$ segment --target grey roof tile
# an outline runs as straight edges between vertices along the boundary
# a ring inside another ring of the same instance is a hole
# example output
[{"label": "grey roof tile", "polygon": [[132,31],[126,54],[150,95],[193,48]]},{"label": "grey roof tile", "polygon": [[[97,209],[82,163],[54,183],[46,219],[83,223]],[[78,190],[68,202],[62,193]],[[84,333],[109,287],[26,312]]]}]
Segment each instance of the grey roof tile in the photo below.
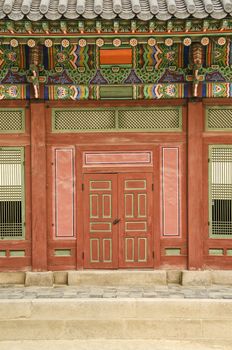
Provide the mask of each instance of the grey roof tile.
[{"label": "grey roof tile", "polygon": [[136,17],[142,20],[149,20],[153,18],[166,21],[172,18],[184,19],[190,16],[201,19],[209,17],[217,19],[225,18],[228,14],[232,15],[232,0],[0,0],[0,19],[7,17],[16,21],[24,18],[33,21],[37,21],[43,18],[50,20],[56,20],[62,18],[75,19],[81,16],[87,19],[101,18],[109,20],[113,19],[117,17],[124,19],[132,19]]},{"label": "grey roof tile", "polygon": [[117,14],[121,13],[122,9],[122,4],[121,0],[113,0],[113,11],[116,15]]},{"label": "grey roof tile", "polygon": [[141,0],[140,2],[141,8],[141,12],[137,14],[137,17],[142,20],[149,20],[153,18],[153,15],[150,10],[150,5],[149,0]]},{"label": "grey roof tile", "polygon": [[67,10],[68,2],[68,0],[59,0],[58,7],[58,11],[60,14],[64,14]]}]

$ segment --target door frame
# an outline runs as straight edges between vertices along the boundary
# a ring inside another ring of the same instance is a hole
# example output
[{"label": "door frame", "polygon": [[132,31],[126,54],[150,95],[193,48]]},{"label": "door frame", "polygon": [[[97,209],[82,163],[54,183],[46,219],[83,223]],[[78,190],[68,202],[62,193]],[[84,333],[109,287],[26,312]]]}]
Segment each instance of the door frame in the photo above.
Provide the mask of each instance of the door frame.
[{"label": "door frame", "polygon": [[[84,138],[86,141],[86,145],[80,145],[77,140],[62,141],[50,144],[48,148],[48,164],[50,167],[51,161],[50,153],[54,148],[71,147],[75,147],[75,189],[76,197],[75,201],[76,229],[76,236],[71,240],[54,240],[51,236],[50,232],[51,220],[51,172],[48,167],[49,180],[48,201],[49,215],[48,215],[50,226],[48,224],[49,252],[49,270],[66,269],[83,269],[84,265],[84,260],[83,256],[84,250],[84,237],[83,218],[84,214],[83,199],[84,194],[82,190],[83,178],[83,174],[104,173],[129,173],[144,172],[153,174],[154,191],[153,198],[153,232],[153,249],[155,253],[153,268],[171,267],[178,268],[185,268],[187,261],[187,242],[186,237],[187,233],[186,220],[186,161],[185,157],[186,153],[185,142],[176,140],[176,136],[172,135],[152,135],[157,137],[156,142],[145,143],[141,144],[135,140],[133,144],[127,144],[122,140],[120,146],[118,141],[114,144],[105,144],[105,140],[102,144],[92,144],[88,142],[85,134]],[[180,161],[180,188],[182,208],[181,213],[182,232],[180,237],[161,237],[161,178],[161,163],[160,154],[162,147],[179,147]],[[99,152],[104,151],[152,151],[152,164],[144,166],[120,166],[91,167],[83,166],[83,153],[92,150]],[[54,249],[60,249],[64,247],[72,252],[69,257],[54,257]],[[174,250],[178,247],[181,252],[180,256],[169,256],[165,255],[165,249]]]},{"label": "door frame", "polygon": [[[112,145],[84,146],[76,146],[77,160],[77,165],[79,162],[79,170],[81,173],[81,179],[82,185],[84,182],[84,175],[89,174],[108,174],[141,173],[141,169],[143,173],[151,173],[154,184],[154,189],[152,197],[153,209],[153,219],[156,211],[159,219],[160,217],[160,209],[158,203],[154,200],[155,196],[155,192],[158,196],[159,188],[158,184],[159,178],[159,170],[155,177],[154,170],[154,163],[157,157],[154,154],[158,152],[158,148],[155,153],[155,149],[159,146],[153,144],[145,145],[137,144],[139,145]],[[139,166],[133,165],[125,166],[127,165],[119,166],[96,166],[92,167],[84,166],[84,152],[90,152],[93,150],[100,153],[101,151],[108,152],[142,152],[146,151],[151,153],[151,157],[149,165],[145,165]],[[155,233],[155,225],[159,230],[158,220],[152,220],[156,222],[154,223],[152,228],[153,232],[152,237],[152,252],[157,251],[158,253],[154,255],[153,262],[151,268],[157,267],[159,259],[158,255],[159,253],[158,249],[154,247],[154,242],[160,239],[159,231]],[[82,227],[79,226],[79,230],[78,231],[82,233],[79,237],[79,243],[77,243],[79,247],[82,246],[84,251],[85,246],[84,231],[84,223],[82,223]],[[78,260],[81,268],[85,268],[84,265],[84,253],[83,251],[81,256]],[[83,206],[77,206],[80,210],[80,221],[84,214]],[[84,192],[81,186],[81,195],[80,202],[84,202]],[[118,260],[118,269],[121,268]],[[160,243],[159,242],[155,244],[159,247]],[[143,268],[150,268],[148,267],[140,267]],[[129,266],[124,268],[130,268]]]}]

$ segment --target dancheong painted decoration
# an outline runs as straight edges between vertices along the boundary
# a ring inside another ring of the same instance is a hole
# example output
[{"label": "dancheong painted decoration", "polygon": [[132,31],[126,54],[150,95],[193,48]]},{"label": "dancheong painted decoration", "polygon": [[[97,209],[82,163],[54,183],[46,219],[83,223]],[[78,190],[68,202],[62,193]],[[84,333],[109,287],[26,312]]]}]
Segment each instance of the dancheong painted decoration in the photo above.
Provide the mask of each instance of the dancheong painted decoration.
[{"label": "dancheong painted decoration", "polygon": [[3,0],[0,4],[0,271],[21,270],[120,269],[232,269],[232,5],[231,0],[106,0]]}]

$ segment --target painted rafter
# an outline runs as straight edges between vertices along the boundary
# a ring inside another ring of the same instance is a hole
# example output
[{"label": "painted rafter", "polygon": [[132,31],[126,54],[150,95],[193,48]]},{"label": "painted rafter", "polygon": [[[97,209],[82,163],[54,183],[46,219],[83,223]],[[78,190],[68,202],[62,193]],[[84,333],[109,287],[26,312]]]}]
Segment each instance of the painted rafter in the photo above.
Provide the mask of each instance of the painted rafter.
[{"label": "painted rafter", "polygon": [[[227,36],[232,34],[232,19],[220,20],[209,19],[205,20],[170,20],[165,22],[161,21],[154,21],[154,20],[145,22],[137,20],[128,21],[116,20],[111,21],[97,20],[76,20],[70,21],[64,20],[51,22],[46,20],[35,22],[27,20],[20,21],[2,20],[0,22],[0,34],[2,38],[10,37],[13,34],[22,39],[29,36],[40,37],[52,37],[59,38],[65,35],[71,38],[75,36],[93,37],[96,35],[107,37],[115,36],[115,34],[119,34],[123,36],[130,36],[134,34],[142,38],[143,36],[153,35],[158,38],[166,37],[170,35],[174,38],[190,36],[193,38],[204,35],[213,36],[213,35],[218,36],[223,35]],[[60,0],[59,4],[65,8],[65,0]],[[81,0],[77,2],[77,6],[81,6]],[[42,4],[45,12],[46,3]],[[26,10],[26,0],[25,1],[25,12]]]}]

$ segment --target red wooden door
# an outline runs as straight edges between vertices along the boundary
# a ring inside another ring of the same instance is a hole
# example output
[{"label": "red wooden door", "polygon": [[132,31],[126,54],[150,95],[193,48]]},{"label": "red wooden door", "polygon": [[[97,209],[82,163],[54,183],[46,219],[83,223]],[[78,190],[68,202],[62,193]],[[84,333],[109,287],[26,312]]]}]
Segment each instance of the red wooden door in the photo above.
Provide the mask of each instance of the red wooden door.
[{"label": "red wooden door", "polygon": [[84,257],[84,267],[89,268],[116,268],[118,265],[118,247],[117,226],[113,223],[117,216],[117,174],[86,174],[84,182],[85,193],[84,208],[85,213],[84,224],[84,244],[85,248]]},{"label": "red wooden door", "polygon": [[153,267],[153,235],[152,220],[153,212],[152,189],[153,183],[152,178],[152,174],[133,173],[131,174],[119,174],[119,186],[118,215],[120,219],[119,228],[119,267]]},{"label": "red wooden door", "polygon": [[84,229],[85,250],[84,267],[89,268],[145,267],[153,267],[153,243],[152,220],[152,174],[131,173],[129,174],[92,174],[85,175],[84,187],[85,189],[85,197],[84,206],[85,210]]}]

